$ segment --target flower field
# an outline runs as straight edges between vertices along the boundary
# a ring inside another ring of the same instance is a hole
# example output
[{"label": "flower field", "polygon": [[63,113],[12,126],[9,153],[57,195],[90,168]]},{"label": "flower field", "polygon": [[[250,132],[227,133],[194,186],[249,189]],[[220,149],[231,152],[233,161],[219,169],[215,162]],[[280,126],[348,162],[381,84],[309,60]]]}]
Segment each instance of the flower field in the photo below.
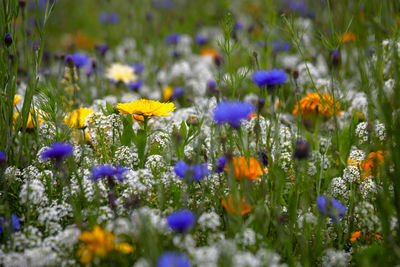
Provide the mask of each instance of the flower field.
[{"label": "flower field", "polygon": [[400,266],[400,1],[368,0],[333,1],[329,0],[201,0],[144,0],[140,1],[108,0],[2,0],[0,10],[0,266],[130,266],[141,267],[236,266]]}]

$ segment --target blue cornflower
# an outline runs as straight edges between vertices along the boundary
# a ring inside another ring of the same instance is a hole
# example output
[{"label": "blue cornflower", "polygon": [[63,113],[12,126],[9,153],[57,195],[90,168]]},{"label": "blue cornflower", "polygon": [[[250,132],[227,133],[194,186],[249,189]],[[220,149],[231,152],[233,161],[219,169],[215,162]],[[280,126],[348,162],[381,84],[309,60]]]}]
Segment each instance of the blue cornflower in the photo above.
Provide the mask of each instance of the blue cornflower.
[{"label": "blue cornflower", "polygon": [[98,180],[101,178],[106,177],[115,177],[119,180],[122,181],[123,179],[123,173],[127,171],[127,168],[120,166],[115,167],[109,164],[102,164],[104,165],[99,165],[92,168],[92,172],[93,180],[97,181]]},{"label": "blue cornflower", "polygon": [[167,45],[174,45],[178,43],[179,43],[181,35],[178,33],[172,33],[174,34],[167,35],[164,40]]},{"label": "blue cornflower", "polygon": [[226,164],[226,158],[222,156],[216,160],[216,164],[215,173],[219,173],[223,172]]},{"label": "blue cornflower", "polygon": [[81,53],[74,53],[72,56],[73,64],[74,62],[75,66],[79,68],[82,67],[86,66],[90,61],[90,59],[88,55]]},{"label": "blue cornflower", "polygon": [[269,71],[265,70],[260,70],[255,72],[257,73],[254,74],[252,79],[253,83],[257,84],[260,88],[263,87],[273,88],[277,85],[280,85],[286,82],[287,78],[287,76],[283,69],[273,69]]},{"label": "blue cornflower", "polygon": [[258,46],[262,47],[263,48],[267,47],[268,43],[268,41],[266,40],[264,41],[259,41],[257,42]]},{"label": "blue cornflower", "polygon": [[342,204],[341,202],[337,200],[333,197],[330,199],[322,195],[317,198],[317,204],[319,213],[323,215],[326,215],[332,219],[335,224],[339,223],[338,222],[338,218],[342,218],[347,210],[347,207],[343,205]]},{"label": "blue cornflower", "polygon": [[195,223],[195,216],[191,211],[187,210],[182,210],[174,212],[167,217],[167,225],[173,230],[177,232],[184,232],[191,229]]},{"label": "blue cornflower", "polygon": [[[18,217],[14,214],[12,214],[11,217],[11,221],[10,230],[13,231],[18,231],[20,227],[20,222]],[[0,217],[0,234],[3,233],[3,224],[7,223],[4,217]]]},{"label": "blue cornflower", "polygon": [[182,87],[178,86],[173,89],[173,93],[170,98],[170,100],[171,100],[182,97],[184,95],[185,91]]},{"label": "blue cornflower", "polygon": [[109,23],[114,25],[119,23],[120,19],[120,16],[116,13],[109,13],[108,20]]},{"label": "blue cornflower", "polygon": [[6,162],[6,155],[4,151],[0,151],[0,163]]},{"label": "blue cornflower", "polygon": [[134,91],[138,91],[141,86],[143,85],[143,81],[141,80],[137,80],[137,81],[129,83],[128,86],[128,88]]},{"label": "blue cornflower", "polygon": [[105,55],[106,51],[107,52],[109,48],[109,46],[105,44],[98,44],[94,46],[96,47],[95,48],[101,55]]},{"label": "blue cornflower", "polygon": [[206,177],[210,174],[210,171],[209,171],[206,163],[202,163],[204,164],[196,164],[191,166],[190,169],[191,173],[193,173],[193,180],[200,180]]},{"label": "blue cornflower", "polygon": [[131,67],[134,68],[135,72],[135,74],[139,74],[143,72],[144,68],[144,65],[140,63],[136,64],[130,64]]},{"label": "blue cornflower", "polygon": [[200,180],[209,175],[210,173],[207,167],[207,163],[190,165],[186,164],[183,160],[181,160],[176,163],[174,170],[177,176],[181,178],[185,178],[186,175],[194,180]]},{"label": "blue cornflower", "polygon": [[189,166],[182,160],[181,160],[177,162],[174,168],[175,173],[178,177],[183,178],[184,178],[186,173],[189,169]]},{"label": "blue cornflower", "polygon": [[162,9],[167,10],[172,8],[173,6],[173,2],[170,0],[155,0],[154,3],[155,8],[160,9]]},{"label": "blue cornflower", "polygon": [[237,30],[241,30],[245,27],[244,26],[243,22],[240,21],[236,21],[234,25],[234,29]]},{"label": "blue cornflower", "polygon": [[205,35],[198,34],[197,36],[196,34],[195,41],[196,43],[200,45],[205,45],[203,44],[207,43],[208,39]]},{"label": "blue cornflower", "polygon": [[188,258],[185,256],[181,254],[174,252],[166,252],[158,259],[157,266],[158,267],[191,267],[191,264]]},{"label": "blue cornflower", "polygon": [[235,101],[229,102],[220,102],[214,110],[214,119],[218,124],[228,123],[234,128],[239,128],[242,120],[248,119],[249,115],[253,113],[255,109],[253,105],[249,103],[239,101]]},{"label": "blue cornflower", "polygon": [[72,155],[73,151],[73,147],[71,144],[65,143],[55,143],[48,148],[42,153],[41,158],[44,160],[53,159],[60,160],[65,157]]},{"label": "blue cornflower", "polygon": [[10,33],[7,33],[5,36],[4,41],[7,47],[11,46],[13,39],[12,41],[12,37]]}]

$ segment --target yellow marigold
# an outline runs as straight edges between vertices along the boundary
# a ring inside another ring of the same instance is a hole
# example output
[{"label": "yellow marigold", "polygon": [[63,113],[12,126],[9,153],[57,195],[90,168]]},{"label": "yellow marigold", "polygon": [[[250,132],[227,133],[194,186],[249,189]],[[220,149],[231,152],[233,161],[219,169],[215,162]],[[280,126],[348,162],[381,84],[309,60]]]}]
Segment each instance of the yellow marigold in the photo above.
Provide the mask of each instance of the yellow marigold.
[{"label": "yellow marigold", "polygon": [[163,93],[163,97],[164,101],[168,101],[171,97],[173,95],[173,91],[172,87],[168,86],[164,88]]},{"label": "yellow marigold", "polygon": [[363,169],[365,177],[370,175],[374,172],[378,172],[381,165],[383,165],[385,157],[387,156],[388,152],[379,150],[380,151],[375,152],[371,152],[367,157],[361,164],[361,168]]},{"label": "yellow marigold", "polygon": [[136,101],[128,103],[120,103],[116,106],[120,113],[125,114],[133,114],[147,116],[170,116],[170,112],[176,109],[174,103],[162,103],[157,101],[142,99]]},{"label": "yellow marigold", "polygon": [[14,97],[13,106],[17,105],[20,101],[22,97],[21,96],[16,94]]},{"label": "yellow marigold", "polygon": [[94,112],[92,109],[88,108],[80,108],[75,110],[74,110],[68,114],[69,115],[64,118],[64,121],[69,127],[74,128],[79,128],[77,129],[85,128],[85,123],[87,116]]},{"label": "yellow marigold", "polygon": [[[31,111],[28,116],[27,124],[26,125],[26,129],[32,129],[36,127],[36,123],[33,117],[32,116]],[[17,112],[16,111],[13,115],[13,123],[15,124],[19,116],[19,113]],[[39,125],[43,122],[43,120],[39,114],[37,113],[36,112],[37,118]]]},{"label": "yellow marigold", "polygon": [[[326,92],[322,97],[321,93],[307,93],[305,97],[300,100],[300,107],[302,116],[306,117],[312,115],[318,115],[320,114],[326,117],[331,117],[336,110],[336,114],[340,116],[341,112],[340,111],[340,102],[336,102],[334,105],[333,97]],[[298,116],[299,114],[299,103],[297,103],[293,111],[293,115]]]},{"label": "yellow marigold", "polygon": [[243,197],[240,204],[236,201],[233,200],[232,194],[231,193],[228,197],[227,201],[224,199],[221,200],[221,204],[224,208],[228,214],[232,214],[236,215],[240,212],[243,215],[250,213],[252,210],[252,206],[246,203],[245,197]]},{"label": "yellow marigold", "polygon": [[120,82],[127,84],[135,82],[137,80],[137,76],[135,74],[134,68],[131,67],[131,66],[118,63],[114,63],[107,69],[106,73],[106,77],[112,81],[117,83]]},{"label": "yellow marigold", "polygon": [[113,251],[120,251],[126,253],[130,253],[133,251],[133,247],[127,243],[123,243],[115,244],[115,236],[113,233],[103,230],[100,226],[96,225],[92,232],[84,231],[79,237],[79,241],[84,243],[77,252],[77,256],[80,257],[81,264],[88,264],[92,261],[93,257],[97,257],[104,258]]},{"label": "yellow marigold", "polygon": [[259,180],[261,175],[263,174],[263,171],[257,159],[253,158],[246,158],[242,156],[238,157],[235,157],[233,160],[234,170],[235,172],[235,176],[237,180],[245,179],[254,180]]}]

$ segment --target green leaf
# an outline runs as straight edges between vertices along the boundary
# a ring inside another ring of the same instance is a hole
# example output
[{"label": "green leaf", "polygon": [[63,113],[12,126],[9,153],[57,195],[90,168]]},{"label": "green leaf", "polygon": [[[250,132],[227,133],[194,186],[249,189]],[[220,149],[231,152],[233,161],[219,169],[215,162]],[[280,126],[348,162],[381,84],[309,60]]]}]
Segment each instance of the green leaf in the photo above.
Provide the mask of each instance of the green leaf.
[{"label": "green leaf", "polygon": [[132,127],[133,125],[133,123],[132,116],[125,116],[127,117],[123,117],[123,132],[121,137],[121,141],[122,145],[126,146],[130,146],[131,143],[133,138],[135,137],[135,134]]}]

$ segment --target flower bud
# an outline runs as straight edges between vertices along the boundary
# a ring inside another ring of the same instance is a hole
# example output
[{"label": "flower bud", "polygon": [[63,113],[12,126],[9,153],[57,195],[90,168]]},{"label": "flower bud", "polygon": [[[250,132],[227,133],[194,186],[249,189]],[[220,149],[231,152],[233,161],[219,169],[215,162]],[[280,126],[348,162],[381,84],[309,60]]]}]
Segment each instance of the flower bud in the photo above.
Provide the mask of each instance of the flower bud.
[{"label": "flower bud", "polygon": [[8,47],[11,46],[11,45],[13,41],[11,35],[12,34],[7,33],[5,36],[5,37],[4,41],[6,46]]}]

